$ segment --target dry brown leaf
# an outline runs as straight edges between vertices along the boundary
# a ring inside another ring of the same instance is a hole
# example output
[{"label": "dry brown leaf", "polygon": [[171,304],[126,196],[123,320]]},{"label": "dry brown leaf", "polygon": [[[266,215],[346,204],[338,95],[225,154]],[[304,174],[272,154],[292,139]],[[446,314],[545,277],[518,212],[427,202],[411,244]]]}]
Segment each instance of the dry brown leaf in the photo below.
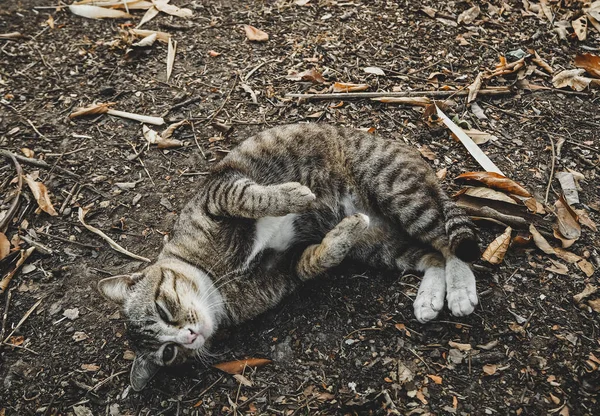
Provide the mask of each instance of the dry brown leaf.
[{"label": "dry brown leaf", "polygon": [[[15,265],[13,269],[8,272],[0,281],[0,295],[4,293],[8,286],[10,282],[19,269],[33,252],[35,249],[35,247],[31,247],[26,250],[20,250],[20,256]],[[42,297],[30,310],[31,312],[28,311],[29,314],[40,304],[43,298]],[[27,312],[24,317],[27,316]]]},{"label": "dry brown leaf", "polygon": [[116,103],[100,103],[98,104],[93,104],[87,107],[81,108],[78,109],[69,115],[70,119],[82,116],[96,115],[101,114],[107,113],[110,106],[114,105]]},{"label": "dry brown leaf", "polygon": [[600,298],[593,300],[589,300],[588,303],[589,305],[595,312],[600,313]]},{"label": "dry brown leaf", "polygon": [[247,39],[251,41],[261,42],[265,42],[269,40],[269,35],[265,32],[253,26],[249,25],[244,25],[244,27]]},{"label": "dry brown leaf", "polygon": [[437,157],[435,153],[426,145],[424,145],[418,148],[418,149],[422,156],[427,159],[431,161],[434,161]]},{"label": "dry brown leaf", "polygon": [[471,84],[467,87],[469,91],[468,97],[468,101],[466,102],[470,103],[476,99],[478,93],[481,88],[482,84],[482,74],[480,71],[476,77],[476,78],[472,84]]},{"label": "dry brown leaf", "polygon": [[437,12],[434,8],[427,6],[425,6],[421,8],[421,12],[422,11],[431,18],[435,18]]},{"label": "dry brown leaf", "polygon": [[464,11],[458,16],[457,23],[460,24],[470,25],[479,15],[480,13],[480,7],[477,5],[474,6]]},{"label": "dry brown leaf", "polygon": [[562,190],[566,200],[569,205],[577,204],[580,202],[578,194],[577,187],[574,174],[570,172],[557,172],[555,176],[559,181]]},{"label": "dry brown leaf", "polygon": [[177,122],[170,125],[167,128],[161,132],[160,137],[163,139],[170,139],[173,134],[175,130],[184,125],[190,124],[188,120],[184,120]]},{"label": "dry brown leaf", "polygon": [[585,287],[583,291],[573,296],[573,300],[577,303],[580,303],[581,301],[597,292],[598,288],[598,287],[592,284],[588,283]]},{"label": "dry brown leaf", "polygon": [[424,404],[428,404],[428,402],[425,397],[421,389],[420,389],[416,392],[415,396]]},{"label": "dry brown leaf", "polygon": [[133,18],[133,16],[123,11],[119,10],[90,5],[69,5],[69,10],[74,14],[82,17],[94,19],[115,18]]},{"label": "dry brown leaf", "polygon": [[463,194],[478,198],[481,198],[504,202],[517,205],[518,203],[508,195],[504,193],[490,188],[482,187],[468,187],[463,189],[454,195],[455,197]]},{"label": "dry brown leaf", "polygon": [[[492,134],[475,129],[464,129],[465,133],[472,138],[473,141],[478,145],[484,144],[491,140],[494,141],[498,140],[498,137]],[[454,137],[455,137],[453,133],[452,135]]]},{"label": "dry brown leaf", "polygon": [[46,187],[43,183],[35,181],[31,176],[32,175],[26,174],[23,178],[27,183],[33,195],[37,202],[40,209],[45,212],[52,216],[58,216],[58,214],[53,206],[49,196],[48,191]]},{"label": "dry brown leaf", "polygon": [[549,254],[555,255],[556,254],[553,247],[549,244],[547,240],[542,236],[533,224],[530,224],[529,230],[533,237],[535,243],[537,247],[543,251],[544,253]]},{"label": "dry brown leaf", "polygon": [[82,364],[81,367],[82,370],[92,372],[98,371],[100,368],[101,367],[95,364]]},{"label": "dry brown leaf", "polygon": [[214,51],[215,50],[209,50],[208,53],[209,56],[215,58],[213,57],[217,57],[221,55],[222,53]]},{"label": "dry brown leaf", "polygon": [[524,201],[525,206],[529,209],[529,211],[540,214],[546,214],[546,212],[543,205],[533,197],[529,198]]},{"label": "dry brown leaf", "polygon": [[577,262],[577,265],[580,269],[587,277],[591,277],[594,273],[595,270],[594,267],[590,262],[585,259],[582,259]]},{"label": "dry brown leaf", "polygon": [[440,181],[442,181],[446,178],[447,172],[448,171],[447,168],[443,167],[445,168],[439,169],[436,173],[436,175]]},{"label": "dry brown leaf", "polygon": [[588,53],[584,53],[586,54],[581,54],[576,56],[574,64],[576,67],[585,69],[590,75],[600,78],[600,56],[595,55]]},{"label": "dry brown leaf", "polygon": [[535,57],[530,60],[533,62],[548,73],[550,74],[554,73],[554,71],[552,67],[544,60],[543,60],[537,52],[538,51],[533,51]]},{"label": "dry brown leaf", "polygon": [[561,233],[557,230],[559,229],[553,229],[553,234],[555,238],[561,241],[561,244],[562,248],[568,248],[574,244],[577,240],[576,239],[570,240],[561,235]]},{"label": "dry brown leaf", "polygon": [[549,267],[546,267],[545,270],[562,275],[568,275],[569,271],[568,267],[562,263],[559,262],[552,259],[549,259],[553,265]]},{"label": "dry brown leaf", "polygon": [[252,358],[227,362],[220,363],[213,366],[214,367],[229,374],[242,374],[242,373],[246,367],[254,367],[256,368],[264,366],[271,363],[273,361],[268,359]]},{"label": "dry brown leaf", "polygon": [[495,364],[487,364],[483,366],[483,369],[484,373],[488,375],[492,375],[496,373],[497,371],[497,365]]},{"label": "dry brown leaf", "polygon": [[454,342],[455,341],[449,341],[448,344],[451,347],[459,350],[464,352],[472,350],[472,348],[471,344]]},{"label": "dry brown leaf", "polygon": [[580,41],[582,41],[586,40],[587,36],[587,18],[586,16],[582,16],[572,21],[572,26],[576,35]]},{"label": "dry brown leaf", "polygon": [[171,39],[170,37],[168,41],[167,65],[167,70],[166,81],[168,82],[170,78],[173,69],[174,63],[177,47],[177,41]]},{"label": "dry brown leaf", "polygon": [[589,228],[595,232],[597,232],[597,225],[591,220],[587,211],[583,209],[575,209],[576,215],[577,213],[579,223]]},{"label": "dry brown leaf", "polygon": [[586,89],[590,84],[599,85],[598,80],[594,80],[590,78],[583,76],[585,69],[579,69],[565,70],[555,75],[552,81],[554,88],[560,88],[569,87],[577,91],[582,91]]},{"label": "dry brown leaf", "polygon": [[310,69],[299,73],[297,72],[293,72],[287,75],[286,79],[294,81],[306,81],[314,83],[324,83],[325,81],[321,73],[314,69]]},{"label": "dry brown leaf", "polygon": [[443,381],[441,376],[433,375],[431,374],[426,376],[431,379],[435,384],[441,385]]},{"label": "dry brown leaf", "polygon": [[138,29],[132,29],[131,28],[130,33],[137,37],[145,38],[146,37],[152,34],[156,34],[158,40],[162,42],[167,43],[171,36],[170,34],[165,32],[159,31],[150,30]]},{"label": "dry brown leaf", "polygon": [[502,263],[502,262],[510,244],[511,239],[512,227],[507,227],[504,233],[491,242],[482,255],[482,258],[492,264],[496,265]]},{"label": "dry brown leaf", "polygon": [[137,28],[141,27],[141,26],[150,21],[154,18],[160,13],[158,9],[152,5],[152,7],[148,8],[145,13],[140,22],[138,23]]},{"label": "dry brown leaf", "polygon": [[241,374],[234,374],[233,376],[238,382],[240,384],[247,387],[252,387],[253,385],[253,383],[251,381]]},{"label": "dry brown leaf", "polygon": [[52,15],[49,15],[48,20],[47,18],[47,23],[50,28],[53,29],[55,28],[54,19]]},{"label": "dry brown leaf", "polygon": [[370,85],[366,84],[344,83],[342,82],[335,82],[333,86],[333,92],[339,93],[342,92],[357,92],[366,90],[370,87],[368,86]]},{"label": "dry brown leaf", "polygon": [[561,235],[568,240],[577,240],[581,235],[581,228],[579,224],[577,215],[572,208],[567,202],[563,194],[561,194],[555,204],[558,229]]},{"label": "dry brown leaf", "polygon": [[166,149],[182,147],[185,144],[181,141],[176,139],[165,139],[161,138],[156,144],[157,144],[157,148],[162,149]]},{"label": "dry brown leaf", "polygon": [[491,172],[467,172],[458,176],[455,180],[462,181],[472,181],[479,182],[491,188],[496,189],[525,197],[531,197],[531,194],[523,187],[521,185],[506,177],[497,173]]},{"label": "dry brown leaf", "polygon": [[4,233],[0,232],[0,260],[4,259],[10,252],[10,242]]},{"label": "dry brown leaf", "polygon": [[540,7],[543,14],[547,19],[550,22],[554,21],[553,20],[553,16],[552,11],[548,3],[548,0],[540,0]]},{"label": "dry brown leaf", "polygon": [[168,4],[168,0],[167,1],[163,0],[153,0],[154,7],[160,11],[167,14],[187,19],[191,18],[195,15],[192,10],[187,8],[180,8],[172,4]]}]

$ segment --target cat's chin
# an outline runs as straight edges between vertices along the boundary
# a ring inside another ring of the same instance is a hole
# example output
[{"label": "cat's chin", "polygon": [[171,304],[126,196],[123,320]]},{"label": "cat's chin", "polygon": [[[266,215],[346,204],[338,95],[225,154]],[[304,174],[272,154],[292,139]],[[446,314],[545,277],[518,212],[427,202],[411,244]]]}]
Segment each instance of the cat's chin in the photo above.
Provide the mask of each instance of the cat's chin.
[{"label": "cat's chin", "polygon": [[192,343],[186,344],[182,344],[182,347],[193,352],[195,352],[201,348],[205,345],[206,339],[203,335],[198,335],[198,336]]}]

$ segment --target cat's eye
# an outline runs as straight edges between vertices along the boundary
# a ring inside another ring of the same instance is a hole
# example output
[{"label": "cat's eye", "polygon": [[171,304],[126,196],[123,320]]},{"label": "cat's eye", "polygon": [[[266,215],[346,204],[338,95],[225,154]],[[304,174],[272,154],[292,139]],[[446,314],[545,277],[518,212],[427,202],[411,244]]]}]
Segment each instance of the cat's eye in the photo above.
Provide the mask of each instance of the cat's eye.
[{"label": "cat's eye", "polygon": [[157,302],[156,305],[157,310],[160,317],[164,322],[169,323],[171,322],[171,316],[163,306]]},{"label": "cat's eye", "polygon": [[177,349],[175,345],[176,344],[168,344],[163,348],[162,355],[162,360],[164,364],[164,365],[168,365],[172,363],[176,357],[177,353]]}]

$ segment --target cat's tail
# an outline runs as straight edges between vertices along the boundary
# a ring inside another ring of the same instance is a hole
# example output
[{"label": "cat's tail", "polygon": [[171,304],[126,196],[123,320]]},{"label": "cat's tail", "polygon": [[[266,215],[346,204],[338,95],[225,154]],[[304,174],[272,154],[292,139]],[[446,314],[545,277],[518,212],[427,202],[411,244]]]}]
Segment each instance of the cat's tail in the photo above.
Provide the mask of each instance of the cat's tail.
[{"label": "cat's tail", "polygon": [[479,239],[476,232],[476,227],[466,214],[464,210],[448,197],[445,197],[442,202],[442,208],[444,213],[446,233],[448,237],[450,245],[450,250],[460,259],[466,262],[471,262],[476,260],[480,257],[481,253],[479,245]]}]

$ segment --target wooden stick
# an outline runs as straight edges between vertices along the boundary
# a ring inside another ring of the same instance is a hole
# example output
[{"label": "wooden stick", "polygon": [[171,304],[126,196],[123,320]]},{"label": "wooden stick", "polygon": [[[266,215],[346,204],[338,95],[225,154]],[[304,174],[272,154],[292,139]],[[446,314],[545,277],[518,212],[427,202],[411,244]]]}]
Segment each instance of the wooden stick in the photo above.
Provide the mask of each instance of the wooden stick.
[{"label": "wooden stick", "polygon": [[22,191],[23,181],[23,172],[21,167],[15,155],[9,152],[6,153],[2,152],[1,154],[5,156],[10,158],[15,166],[17,172],[18,180],[17,190],[10,207],[6,214],[0,223],[0,232],[6,232],[17,211],[19,207],[20,200],[20,196]]},{"label": "wooden stick", "polygon": [[62,173],[79,180],[80,176],[68,170],[58,166],[53,166],[42,160],[30,158],[13,153],[7,150],[0,149],[0,155],[8,156],[9,157],[13,157],[19,161],[23,163],[39,167],[46,169],[55,169]]},{"label": "wooden stick", "polygon": [[12,279],[22,265],[27,259],[35,249],[35,247],[31,247],[26,250],[21,250],[21,255],[16,264],[14,268],[5,275],[0,282],[0,294],[4,293]]},{"label": "wooden stick", "polygon": [[[304,94],[289,93],[284,96],[287,98],[296,98],[320,100],[336,99],[340,100],[347,99],[361,99],[387,97],[438,97],[461,96],[467,96],[469,91],[465,89],[464,90],[432,91],[413,91],[391,92],[364,92],[342,93]],[[506,95],[512,93],[511,89],[507,87],[500,87],[496,88],[481,89],[477,95],[488,96]]]}]

